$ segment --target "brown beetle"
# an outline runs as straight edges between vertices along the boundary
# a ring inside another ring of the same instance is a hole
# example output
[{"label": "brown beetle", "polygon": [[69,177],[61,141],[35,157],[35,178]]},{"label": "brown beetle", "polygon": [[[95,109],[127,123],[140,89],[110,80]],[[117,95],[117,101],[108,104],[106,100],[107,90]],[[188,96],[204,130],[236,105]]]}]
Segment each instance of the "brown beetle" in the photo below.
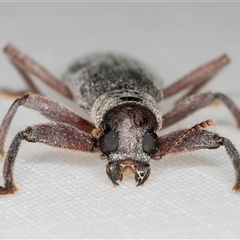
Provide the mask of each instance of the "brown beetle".
[{"label": "brown beetle", "polygon": [[[13,180],[13,167],[22,140],[42,143],[52,146],[72,150],[93,152],[98,150],[102,153],[101,157],[107,160],[106,171],[109,178],[114,185],[118,185],[118,180],[122,180],[124,171],[129,168],[135,175],[137,186],[143,184],[148,178],[150,174],[150,159],[156,160],[160,159],[168,154],[194,151],[200,149],[213,149],[224,146],[228,155],[232,161],[235,169],[236,179],[234,190],[240,191],[240,155],[230,140],[215,133],[205,130],[206,127],[214,125],[214,120],[207,120],[190,128],[178,130],[160,137],[156,132],[181,120],[199,109],[211,104],[216,100],[221,100],[230,110],[237,122],[238,128],[240,124],[240,110],[227,96],[221,93],[196,93],[205,84],[221,69],[229,62],[229,58],[224,55],[206,64],[180,79],[170,86],[162,89],[156,86],[154,82],[158,80],[146,66],[131,58],[119,55],[109,54],[100,54],[90,55],[72,64],[65,75],[64,81],[60,81],[28,56],[24,54],[11,45],[7,45],[4,51],[8,56],[23,78],[28,84],[30,93],[26,93],[16,99],[3,120],[0,130],[0,155],[4,154],[4,143],[12,120],[19,106],[24,106],[37,111],[53,122],[31,126],[18,133],[13,140],[6,155],[3,172],[4,186],[0,186],[0,195],[14,193],[17,189]],[[61,104],[41,95],[28,74],[34,75],[67,98],[74,100],[90,114],[93,124],[82,118],[66,107]],[[191,89],[185,97],[178,102],[172,110],[162,116],[160,105],[161,101],[189,87]],[[19,93],[5,90],[5,94],[19,96]]]}]

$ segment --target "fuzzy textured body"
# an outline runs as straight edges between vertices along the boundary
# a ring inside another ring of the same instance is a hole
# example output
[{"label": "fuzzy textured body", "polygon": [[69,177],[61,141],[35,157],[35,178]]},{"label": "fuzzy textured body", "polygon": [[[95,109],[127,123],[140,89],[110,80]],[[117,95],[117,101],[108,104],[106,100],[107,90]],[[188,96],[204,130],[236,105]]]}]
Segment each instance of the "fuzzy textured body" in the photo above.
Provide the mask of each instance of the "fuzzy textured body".
[{"label": "fuzzy textured body", "polygon": [[[65,81],[71,90],[76,101],[83,108],[88,111],[96,127],[100,132],[99,147],[104,157],[108,160],[107,171],[109,178],[116,184],[123,169],[129,168],[133,171],[140,170],[144,175],[148,176],[150,172],[149,164],[150,156],[143,148],[143,141],[147,139],[150,135],[157,144],[156,136],[154,132],[162,127],[162,115],[160,109],[160,103],[162,99],[162,92],[160,88],[157,88],[155,82],[157,78],[145,65],[131,58],[120,55],[106,54],[96,54],[87,56],[81,60],[74,62],[69,68],[65,76]],[[158,147],[153,147],[150,151],[156,151]],[[148,148],[148,143],[146,143],[144,148]],[[138,173],[135,178],[139,178]],[[143,182],[142,178],[139,184]]]},{"label": "fuzzy textured body", "polygon": [[106,93],[113,92],[121,90],[123,92],[131,91],[148,94],[159,103],[162,99],[162,94],[160,89],[155,86],[154,81],[159,81],[159,78],[155,76],[145,65],[133,59],[121,55],[107,54],[93,54],[95,55],[90,55],[75,62],[70,66],[65,76],[65,82],[69,87],[79,105],[89,111],[90,111],[96,99]]},{"label": "fuzzy textured body", "polygon": [[[0,195],[14,193],[17,189],[13,180],[13,166],[22,140],[43,143],[47,145],[70,150],[89,152],[100,152],[102,158],[107,160],[106,169],[107,175],[114,185],[118,185],[118,180],[122,181],[124,172],[127,168],[134,173],[137,186],[142,185],[148,178],[150,174],[150,159],[159,160],[169,154],[195,151],[201,149],[214,149],[224,146],[229,157],[232,161],[236,174],[236,183],[233,189],[240,192],[240,155],[230,140],[215,133],[204,130],[209,126],[214,126],[214,121],[209,119],[193,126],[193,127],[181,129],[163,136],[158,136],[157,131],[170,126],[178,122],[198,110],[211,104],[216,100],[221,100],[227,107],[240,127],[240,110],[234,102],[224,94],[208,92],[204,93],[197,93],[211,78],[229,62],[229,58],[224,55],[198,68],[169,86],[162,89],[158,83],[160,79],[153,74],[145,65],[133,59],[121,55],[109,54],[93,54],[73,63],[66,72],[64,82],[56,78],[38,63],[11,45],[7,45],[3,50],[11,59],[13,64],[26,82],[31,92],[19,96],[19,92],[3,91],[7,94],[18,96],[4,118],[0,127],[0,156],[4,154],[4,145],[9,127],[19,106],[21,106],[38,111],[52,122],[30,126],[16,135],[12,142],[6,155],[3,172],[4,185],[0,187]],[[64,96],[72,100],[82,107],[89,113],[93,123],[86,120],[62,104],[43,96],[30,77],[29,73],[34,75]],[[168,98],[191,86],[190,91],[169,111],[162,116],[160,105],[163,98]]]}]

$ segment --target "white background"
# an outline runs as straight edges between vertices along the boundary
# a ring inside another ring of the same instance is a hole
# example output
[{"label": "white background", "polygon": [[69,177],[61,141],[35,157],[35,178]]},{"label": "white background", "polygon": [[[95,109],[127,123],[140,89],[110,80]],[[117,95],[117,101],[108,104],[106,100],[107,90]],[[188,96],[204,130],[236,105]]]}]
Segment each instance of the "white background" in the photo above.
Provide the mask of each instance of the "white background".
[{"label": "white background", "polygon": [[[240,238],[240,195],[231,190],[235,180],[233,167],[224,149],[202,151],[169,157],[158,162],[151,161],[152,174],[144,186],[136,188],[132,175],[126,173],[124,180],[119,187],[114,188],[105,173],[105,162],[100,159],[98,154],[74,154],[41,145],[23,142],[16,160],[14,175],[19,191],[14,195],[0,197],[0,238],[7,238],[224,238]],[[0,3],[0,47],[3,48],[9,41],[39,61],[60,79],[70,61],[85,54],[98,51],[110,51],[129,54],[143,61],[154,69],[164,80],[165,86],[200,65],[224,53],[231,57],[232,63],[219,74],[205,89],[228,94],[240,107],[240,3],[38,3]],[[208,130],[216,131],[232,140],[240,151],[240,132],[228,110],[224,106],[216,108],[209,107],[170,128],[166,132],[193,125],[209,118],[214,118],[219,126]],[[16,133],[29,125],[47,121],[38,113],[20,107],[7,136],[6,150]],[[0,53],[0,86],[14,90],[21,90],[25,87],[23,82],[4,55]],[[85,117],[85,113],[73,104],[38,82],[38,86],[50,97],[66,104]],[[4,116],[13,101],[0,96],[0,120]],[[171,108],[173,101],[166,101],[163,105],[164,112]]]}]

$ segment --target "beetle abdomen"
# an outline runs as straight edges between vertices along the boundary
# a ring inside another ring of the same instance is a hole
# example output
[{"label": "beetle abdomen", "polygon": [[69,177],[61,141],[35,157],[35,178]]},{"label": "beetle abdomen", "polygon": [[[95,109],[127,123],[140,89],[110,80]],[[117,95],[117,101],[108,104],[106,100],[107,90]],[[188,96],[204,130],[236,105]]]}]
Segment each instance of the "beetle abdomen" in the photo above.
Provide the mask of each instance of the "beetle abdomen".
[{"label": "beetle abdomen", "polygon": [[120,90],[133,91],[147,94],[154,98],[159,103],[161,99],[161,90],[156,87],[153,82],[156,78],[147,68],[147,67],[135,60],[121,55],[107,54],[93,54],[95,55],[90,55],[80,60],[73,63],[69,68],[65,77],[66,84],[68,85],[79,105],[90,111],[94,103],[98,97],[105,93]]}]

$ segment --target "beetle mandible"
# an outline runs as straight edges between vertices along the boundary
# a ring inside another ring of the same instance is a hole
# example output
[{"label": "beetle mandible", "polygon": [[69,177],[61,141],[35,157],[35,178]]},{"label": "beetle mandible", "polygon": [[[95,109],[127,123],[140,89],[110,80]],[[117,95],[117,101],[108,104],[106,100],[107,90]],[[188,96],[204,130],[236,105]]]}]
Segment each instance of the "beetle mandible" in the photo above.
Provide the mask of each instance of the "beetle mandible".
[{"label": "beetle mandible", "polygon": [[[232,160],[236,175],[236,182],[233,189],[240,192],[240,155],[230,140],[215,133],[204,130],[209,126],[215,125],[214,120],[208,119],[192,127],[178,130],[163,136],[159,135],[158,131],[176,123],[198,110],[213,103],[215,100],[219,100],[226,105],[236,120],[238,127],[240,127],[240,110],[232,100],[224,94],[211,92],[199,93],[200,89],[230,61],[227,55],[223,55],[194,70],[166,88],[161,88],[156,86],[157,77],[143,64],[129,57],[110,53],[90,55],[70,65],[65,75],[64,81],[60,81],[38,63],[9,43],[4,49],[4,51],[28,85],[29,93],[22,94],[6,90],[1,90],[6,94],[18,97],[11,106],[2,122],[0,129],[0,155],[4,156],[4,143],[12,120],[19,106],[23,106],[37,111],[53,122],[31,126],[18,133],[13,140],[6,154],[3,170],[4,185],[0,187],[0,195],[13,193],[17,190],[13,178],[13,167],[22,140],[41,143],[56,147],[73,150],[91,152],[101,151],[101,158],[107,159],[106,171],[109,178],[114,185],[118,185],[118,181],[122,181],[124,171],[129,168],[135,175],[137,186],[142,185],[148,178],[150,174],[150,159],[157,160],[169,154],[187,152],[202,149],[213,149],[224,146],[229,157]],[[30,74],[41,80],[64,96],[74,101],[89,113],[93,123],[82,118],[65,106],[42,95],[31,79]],[[163,116],[159,105],[163,100],[190,87],[189,92],[168,112]]]}]

